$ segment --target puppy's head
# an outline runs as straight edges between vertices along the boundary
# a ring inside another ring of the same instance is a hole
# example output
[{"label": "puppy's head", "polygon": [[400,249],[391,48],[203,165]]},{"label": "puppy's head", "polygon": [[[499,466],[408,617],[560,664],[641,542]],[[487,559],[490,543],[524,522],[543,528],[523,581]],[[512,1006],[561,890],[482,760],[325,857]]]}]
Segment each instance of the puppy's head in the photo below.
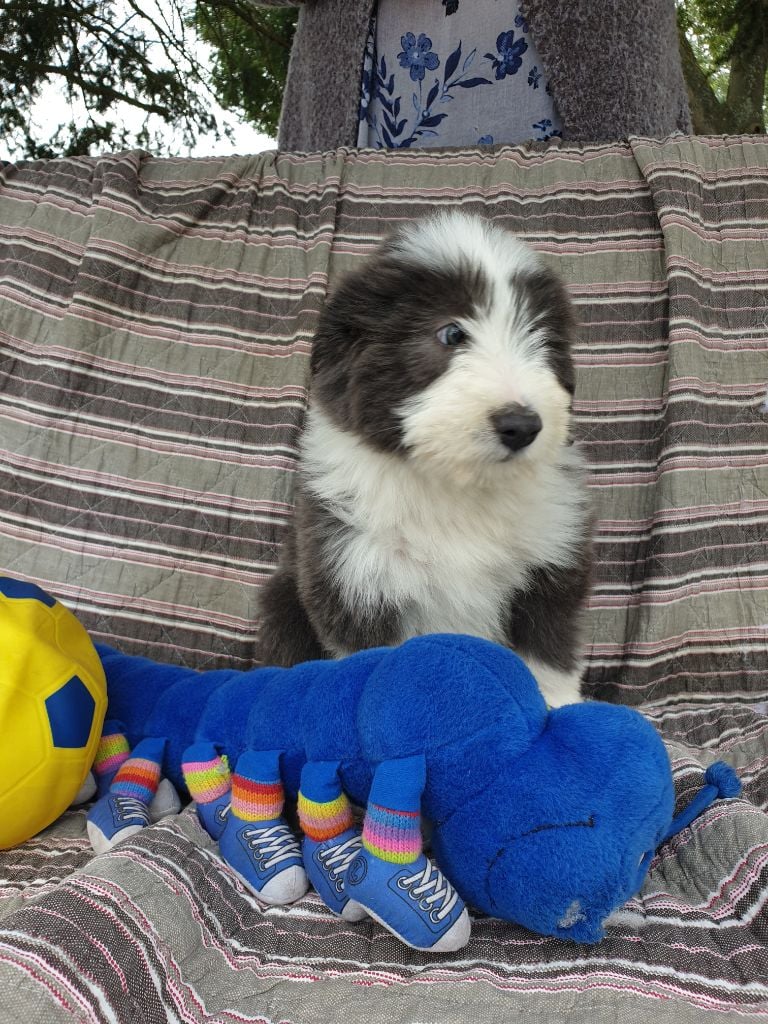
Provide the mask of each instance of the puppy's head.
[{"label": "puppy's head", "polygon": [[378,449],[396,453],[457,477],[554,460],[567,442],[574,377],[570,346],[575,320],[565,287],[539,256],[502,229],[465,214],[445,213],[406,226],[384,242],[362,267],[344,279],[325,308],[314,343],[312,359],[313,399],[339,427],[357,434]]}]

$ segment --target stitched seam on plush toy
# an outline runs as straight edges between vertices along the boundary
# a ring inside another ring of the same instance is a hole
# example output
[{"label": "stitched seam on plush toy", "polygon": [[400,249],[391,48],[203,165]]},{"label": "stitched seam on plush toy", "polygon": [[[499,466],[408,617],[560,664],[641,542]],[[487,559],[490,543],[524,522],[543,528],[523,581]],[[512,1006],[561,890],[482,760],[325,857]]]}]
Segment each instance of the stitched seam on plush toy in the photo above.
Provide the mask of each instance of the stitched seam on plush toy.
[{"label": "stitched seam on plush toy", "polygon": [[535,834],[542,831],[564,828],[584,827],[595,828],[594,814],[590,816],[586,821],[580,821],[560,823],[547,823],[539,825],[517,836],[512,837],[513,841],[519,839]]}]

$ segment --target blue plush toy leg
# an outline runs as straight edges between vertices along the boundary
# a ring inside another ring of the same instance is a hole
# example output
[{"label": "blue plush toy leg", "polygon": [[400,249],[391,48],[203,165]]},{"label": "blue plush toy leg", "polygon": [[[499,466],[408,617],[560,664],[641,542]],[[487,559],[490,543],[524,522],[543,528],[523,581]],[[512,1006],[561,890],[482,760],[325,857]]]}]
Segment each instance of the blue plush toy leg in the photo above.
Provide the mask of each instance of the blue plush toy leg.
[{"label": "blue plush toy leg", "polygon": [[150,823],[149,806],[157,791],[161,775],[161,768],[167,743],[166,738],[145,738],[136,746],[127,759],[122,762],[111,783],[108,792],[97,801],[89,811],[87,817],[87,831],[93,847],[97,853],[105,852],[143,828]]},{"label": "blue plush toy leg", "polygon": [[307,882],[299,844],[282,816],[284,793],[280,773],[280,750],[267,751],[246,751],[239,757],[232,778],[230,813],[219,840],[220,851],[225,861],[241,878],[244,884],[262,900],[270,905],[281,905],[293,902],[306,892]]},{"label": "blue plush toy leg", "polygon": [[125,733],[125,727],[123,723],[115,719],[108,719],[103,724],[102,733],[93,766],[93,770],[97,786],[97,793],[99,798],[106,794],[118,770],[130,755],[130,746]]},{"label": "blue plush toy leg", "polygon": [[412,948],[434,952],[454,951],[463,947],[469,938],[471,924],[466,908],[451,884],[422,850],[420,803],[426,780],[426,762],[423,754],[406,758],[383,761],[375,770],[363,830],[363,848],[348,867],[344,881],[344,888],[348,896],[363,907],[386,928]]},{"label": "blue plush toy leg", "polygon": [[350,802],[343,792],[339,776],[340,763],[336,761],[306,762],[302,770],[298,802],[299,819],[305,836],[302,846],[305,869],[310,882],[328,908],[348,921],[357,921],[367,916],[365,910],[349,898],[344,890],[343,881],[347,868],[361,848],[362,843],[360,829],[355,827]]},{"label": "blue plush toy leg", "polygon": [[426,780],[426,759],[423,754],[406,758],[384,761],[376,768],[369,796],[363,834],[364,844],[369,851],[384,860],[400,863],[412,863],[417,859],[422,849],[420,804]]},{"label": "blue plush toy leg", "polygon": [[[108,719],[103,724],[101,737],[92,768],[90,788],[82,790],[75,802],[83,802],[95,795],[100,798],[107,794],[119,769],[130,756],[130,748],[126,734],[126,727],[120,720]],[[180,813],[181,805],[179,795],[169,778],[161,778],[148,810],[150,822],[154,823],[169,815]]]},{"label": "blue plush toy leg", "polygon": [[206,741],[202,741],[187,747],[182,756],[182,769],[186,785],[196,805],[198,819],[211,838],[218,840],[222,833],[229,815],[231,795],[231,773],[227,760],[220,755],[215,745]]}]

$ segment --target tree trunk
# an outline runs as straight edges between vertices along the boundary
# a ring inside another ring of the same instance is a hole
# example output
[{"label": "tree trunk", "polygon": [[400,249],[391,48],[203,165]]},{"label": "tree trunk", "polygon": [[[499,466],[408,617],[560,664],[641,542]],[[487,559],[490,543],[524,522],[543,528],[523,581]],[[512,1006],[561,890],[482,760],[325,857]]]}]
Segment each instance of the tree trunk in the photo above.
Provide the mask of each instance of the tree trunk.
[{"label": "tree trunk", "polygon": [[764,134],[766,129],[764,112],[766,75],[768,68],[768,6],[764,0],[755,0],[753,17],[739,24],[734,40],[726,105],[730,112],[731,130],[739,133]]},{"label": "tree trunk", "polygon": [[765,106],[766,78],[768,71],[768,0],[747,0],[741,10],[739,23],[730,50],[730,70],[727,94],[724,101],[719,100],[697,60],[692,46],[678,21],[678,32],[682,66],[688,93],[694,132],[698,134],[762,134],[766,132]]},{"label": "tree trunk", "polygon": [[691,44],[682,28],[678,24],[678,33],[683,72],[687,89],[694,132],[696,134],[724,134],[733,130],[727,108],[717,97],[698,63]]}]

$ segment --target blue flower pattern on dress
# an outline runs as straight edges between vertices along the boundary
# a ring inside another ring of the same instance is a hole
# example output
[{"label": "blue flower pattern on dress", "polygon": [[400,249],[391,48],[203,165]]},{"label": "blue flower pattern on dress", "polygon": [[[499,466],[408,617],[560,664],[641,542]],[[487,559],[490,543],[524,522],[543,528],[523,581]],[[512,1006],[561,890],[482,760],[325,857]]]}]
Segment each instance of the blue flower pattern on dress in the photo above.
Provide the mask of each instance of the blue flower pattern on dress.
[{"label": "blue flower pattern on dress", "polygon": [[494,69],[496,79],[500,80],[509,75],[515,74],[522,65],[522,55],[528,50],[528,44],[522,37],[515,40],[513,29],[500,34],[497,38],[496,47],[500,60],[491,53],[486,53],[485,57],[490,60]]},{"label": "blue flower pattern on dress", "polygon": [[551,119],[542,119],[541,121],[533,124],[532,128],[543,133],[535,138],[539,141],[547,141],[554,137],[562,137],[562,131],[556,129],[552,130],[552,123]]},{"label": "blue flower pattern on dress", "polygon": [[[487,52],[478,60],[476,45],[467,54],[464,38],[446,57],[434,43],[426,25],[406,25],[400,39],[401,50],[394,56],[376,53],[375,19],[373,19],[364,57],[359,115],[361,127],[359,145],[380,148],[411,148],[440,138],[453,101],[479,88],[496,90],[520,72],[529,49],[525,36],[529,27],[525,18],[518,13],[511,20],[514,26],[499,33],[495,42],[495,53]],[[549,101],[543,100],[529,110],[548,114],[530,125],[529,137],[543,141],[563,135]],[[542,70],[534,63],[523,70],[521,88],[552,96]],[[438,12],[452,23],[461,0],[442,0]],[[479,145],[493,145],[494,132],[472,135]],[[504,100],[491,101],[491,109],[509,101],[507,92]],[[409,98],[406,84],[409,80],[412,85]],[[482,101],[476,109],[483,110]]]},{"label": "blue flower pattern on dress", "polygon": [[410,69],[410,76],[413,81],[423,81],[425,74],[425,69],[434,70],[439,66],[439,58],[435,53],[431,52],[432,42],[425,34],[421,32],[417,40],[412,32],[408,32],[401,39],[402,52],[397,55],[401,67]]},{"label": "blue flower pattern on dress", "polygon": [[[425,137],[438,135],[436,129],[447,116],[446,112],[435,112],[434,105],[452,101],[452,90],[459,88],[465,89],[492,84],[489,79],[481,77],[467,77],[476,55],[475,49],[464,60],[460,72],[456,74],[461,57],[462,43],[448,57],[443,68],[442,81],[436,76],[425,98],[423,86],[424,73],[415,77],[411,66],[411,76],[414,81],[418,81],[419,91],[412,93],[411,101],[414,112],[413,126],[407,135],[408,117],[400,118],[402,96],[395,96],[394,74],[389,74],[384,56],[376,69],[373,86],[382,109],[381,121],[374,115],[370,123],[385,148],[409,148]],[[427,66],[434,71],[440,64],[439,57]],[[430,40],[424,36],[426,42],[431,46]]]}]

